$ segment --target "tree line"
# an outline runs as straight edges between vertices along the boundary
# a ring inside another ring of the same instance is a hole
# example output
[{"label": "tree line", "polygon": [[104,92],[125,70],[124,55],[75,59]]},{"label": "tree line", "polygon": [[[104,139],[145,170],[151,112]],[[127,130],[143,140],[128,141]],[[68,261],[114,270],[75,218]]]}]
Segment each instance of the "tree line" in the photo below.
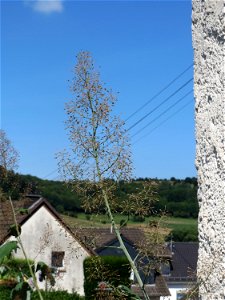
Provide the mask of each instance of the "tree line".
[{"label": "tree line", "polygon": [[[191,217],[196,218],[198,214],[197,189],[197,179],[188,177],[184,179],[177,179],[173,177],[169,179],[145,178],[140,178],[134,179],[129,182],[120,181],[117,185],[116,195],[118,200],[118,205],[117,210],[120,210],[119,203],[127,199],[130,194],[140,191],[143,187],[143,182],[150,181],[155,188],[158,199],[153,208],[155,212],[165,211],[168,214],[175,217]],[[5,170],[0,166],[0,192],[6,196],[9,190],[11,191],[13,199],[18,200],[23,194],[40,194],[48,200],[59,213],[63,213],[70,214],[71,216],[80,212],[84,212],[84,208],[82,206],[82,199],[76,193],[71,191],[70,187],[63,182],[43,179],[30,175],[24,175],[9,171],[7,177],[5,177]]]}]

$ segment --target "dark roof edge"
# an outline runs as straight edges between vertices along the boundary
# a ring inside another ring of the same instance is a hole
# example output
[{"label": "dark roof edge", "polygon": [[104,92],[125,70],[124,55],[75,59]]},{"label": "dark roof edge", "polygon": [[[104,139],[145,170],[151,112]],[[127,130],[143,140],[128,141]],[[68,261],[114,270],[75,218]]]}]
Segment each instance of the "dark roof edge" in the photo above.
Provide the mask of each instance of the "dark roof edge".
[{"label": "dark roof edge", "polygon": [[[52,215],[61,223],[65,230],[69,232],[73,237],[75,239],[79,242],[90,255],[96,255],[96,254],[92,249],[87,247],[73,232],[70,228],[63,220],[49,202],[45,198],[41,197],[28,208],[28,214],[23,217],[18,223],[18,224],[22,226],[29,218],[43,206],[45,206]],[[0,242],[0,244],[4,243],[11,235],[9,232]]]},{"label": "dark roof edge", "polygon": [[[94,250],[98,253],[98,251],[101,251],[111,245],[115,242],[118,241],[116,234],[117,233],[114,233],[115,235],[112,239],[104,244],[100,247],[99,247]],[[122,238],[123,236],[123,240],[124,240],[128,243],[133,247],[136,245],[131,241],[132,240],[126,238],[121,232],[120,234]]]}]

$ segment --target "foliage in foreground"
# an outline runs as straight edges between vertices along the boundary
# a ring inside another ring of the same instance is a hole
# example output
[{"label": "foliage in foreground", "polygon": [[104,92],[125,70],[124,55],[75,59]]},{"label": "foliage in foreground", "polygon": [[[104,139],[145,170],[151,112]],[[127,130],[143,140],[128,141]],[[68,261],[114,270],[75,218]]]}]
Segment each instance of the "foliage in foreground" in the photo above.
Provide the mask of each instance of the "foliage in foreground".
[{"label": "foliage in foreground", "polygon": [[[73,293],[71,294],[65,291],[53,291],[49,292],[42,292],[43,298],[46,300],[82,300],[85,298],[75,293]],[[35,291],[32,295],[31,300],[34,300],[39,299],[37,294]]]},{"label": "foliage in foreground", "polygon": [[[81,296],[80,296],[76,293],[74,293],[70,294],[65,291],[56,291],[46,292],[42,291],[43,298],[46,300],[84,300],[85,298]],[[10,298],[11,288],[4,286],[0,286],[0,299],[3,300],[9,300]],[[31,300],[38,300],[39,298],[38,294],[37,292],[33,292],[31,295]]]},{"label": "foliage in foreground", "polygon": [[120,286],[130,287],[130,273],[131,271],[129,263],[125,257],[105,256],[102,257],[92,257],[85,259],[84,264],[84,272],[85,282],[84,280],[85,299],[89,300],[96,299],[98,294],[102,292],[109,292],[111,297],[113,297],[116,299],[134,299],[127,297],[121,295]]},{"label": "foliage in foreground", "polygon": [[[30,273],[28,265],[26,260],[24,259],[18,259],[12,258],[14,259],[4,259],[1,264],[0,277],[0,279],[15,279],[22,274],[26,277],[30,277]],[[33,261],[29,260],[30,264],[33,265]]]}]

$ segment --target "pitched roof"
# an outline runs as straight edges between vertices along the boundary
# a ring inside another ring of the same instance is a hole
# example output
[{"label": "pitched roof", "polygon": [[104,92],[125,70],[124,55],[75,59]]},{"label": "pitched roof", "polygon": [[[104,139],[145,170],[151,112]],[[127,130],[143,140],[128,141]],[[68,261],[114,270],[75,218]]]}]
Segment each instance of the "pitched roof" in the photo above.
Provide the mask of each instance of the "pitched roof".
[{"label": "pitched roof", "polygon": [[[0,203],[0,245],[9,235],[9,229],[11,225],[15,223],[14,220],[13,213],[10,202],[9,200],[1,200]],[[13,205],[16,215],[16,217],[18,224],[21,224],[23,219],[25,218],[25,216],[21,214],[17,213],[19,208],[27,208],[33,204],[32,200],[28,198],[18,201],[13,201]]]},{"label": "pitched roof", "polygon": [[172,246],[172,266],[173,268],[170,276],[166,277],[166,280],[171,282],[172,281],[195,281],[196,279],[197,257],[198,259],[198,243],[196,242],[175,242]]},{"label": "pitched roof", "polygon": [[[84,241],[82,242],[89,244],[94,249],[98,249],[103,247],[111,243],[115,240],[117,240],[115,233],[111,230],[110,226],[109,228],[96,228],[90,227],[92,228],[74,228],[73,230],[76,235],[81,239]],[[144,235],[143,231],[140,230],[135,228],[130,228],[128,229],[121,229],[121,234],[126,240],[135,245],[136,245],[144,239]]]},{"label": "pitched roof", "polygon": [[[73,228],[74,233],[86,244],[87,244],[95,250],[99,251],[112,243],[117,240],[115,233],[111,228],[95,228],[92,227],[88,228]],[[131,227],[127,227],[129,228],[124,228],[120,229],[120,231],[122,238],[132,245],[138,248],[148,247],[151,251],[150,247],[154,247],[154,256],[171,258],[171,251],[165,246],[160,244],[157,247],[154,243],[154,246],[147,242],[146,236],[143,230],[137,228]]]},{"label": "pitched roof", "polygon": [[[70,228],[61,218],[54,208],[50,204],[46,199],[39,196],[28,195],[28,197],[18,201],[13,201],[13,206],[16,214],[17,224],[23,225],[41,206],[45,206],[48,210],[72,236],[87,250],[89,254],[95,254],[92,249],[85,244],[80,240],[78,236],[75,236],[73,232]],[[7,200],[5,201],[0,201],[0,245],[5,242],[6,239],[10,237],[10,225],[15,224],[14,220],[13,213],[10,202]],[[22,214],[18,210],[22,208],[28,209],[28,213]]]},{"label": "pitched roof", "polygon": [[[167,287],[165,280],[162,275],[157,275],[155,279],[155,284],[153,285],[145,285],[145,290],[149,296],[153,297],[166,296],[170,296],[170,293]],[[143,297],[143,294],[139,286],[137,285],[132,285],[131,290],[141,298]]]}]

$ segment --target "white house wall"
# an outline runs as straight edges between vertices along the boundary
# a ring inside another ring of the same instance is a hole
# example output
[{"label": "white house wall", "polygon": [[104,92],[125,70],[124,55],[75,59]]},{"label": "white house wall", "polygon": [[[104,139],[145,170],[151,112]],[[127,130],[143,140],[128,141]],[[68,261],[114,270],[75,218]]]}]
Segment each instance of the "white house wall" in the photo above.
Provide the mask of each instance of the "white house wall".
[{"label": "white house wall", "polygon": [[[64,267],[58,269],[60,270],[59,275],[55,275],[56,283],[54,287],[55,290],[66,290],[70,292],[75,291],[82,295],[84,294],[83,285],[84,280],[83,269],[83,260],[90,255],[88,253],[74,238],[59,222],[48,210],[46,207],[42,206],[39,210],[32,215],[22,226],[21,239],[28,257],[36,262],[41,261],[45,262],[49,266],[51,266],[51,259],[52,251],[65,251],[64,262]],[[23,258],[23,253],[19,248],[14,256]],[[43,283],[39,285],[43,288]]]},{"label": "white house wall", "polygon": [[177,296],[178,292],[182,291],[184,292],[188,290],[189,287],[190,289],[190,285],[181,283],[167,283],[167,285],[171,295],[170,296],[160,297],[160,300],[178,300]]}]

